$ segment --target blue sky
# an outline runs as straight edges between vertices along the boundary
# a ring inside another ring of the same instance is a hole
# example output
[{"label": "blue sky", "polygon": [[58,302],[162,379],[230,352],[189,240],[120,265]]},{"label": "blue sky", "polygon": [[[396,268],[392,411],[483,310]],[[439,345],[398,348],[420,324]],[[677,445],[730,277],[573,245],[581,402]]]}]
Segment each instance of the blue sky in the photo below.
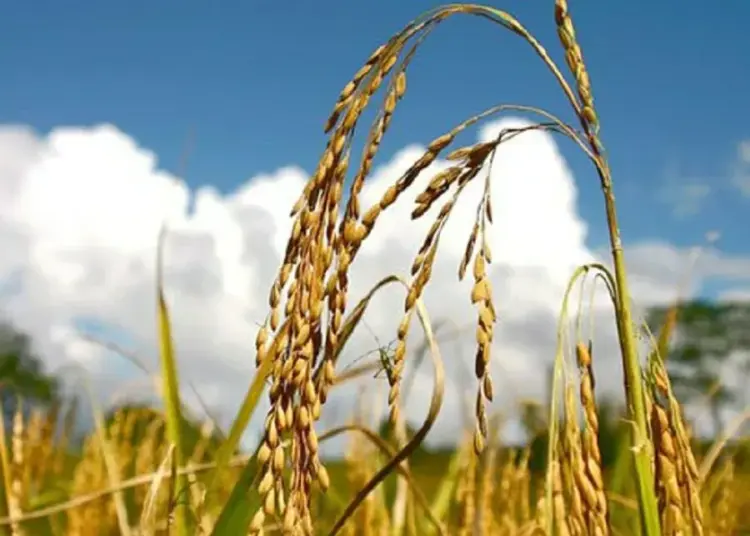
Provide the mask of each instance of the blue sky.
[{"label": "blue sky", "polygon": [[[161,166],[175,171],[188,138],[194,138],[187,179],[191,185],[210,184],[226,192],[256,173],[295,163],[311,171],[325,142],[321,126],[342,86],[374,47],[423,10],[438,4],[423,1],[366,3],[337,1],[276,3],[268,1],[226,2],[75,2],[7,2],[1,19],[3,83],[0,87],[0,123],[27,123],[42,132],[57,126],[111,122],[158,155]],[[662,237],[680,246],[700,242],[705,230],[720,229],[724,251],[747,252],[744,230],[750,222],[748,202],[729,186],[739,141],[750,137],[746,115],[750,78],[746,53],[750,45],[745,23],[750,16],[750,2],[724,2],[709,9],[706,3],[690,0],[678,2],[575,2],[572,7],[602,122],[602,133],[612,160],[625,240]],[[535,104],[566,114],[567,109],[551,77],[521,41],[480,19],[456,18],[433,34],[410,72],[409,93],[384,148],[386,154],[412,142],[425,142],[467,116],[499,101]],[[579,181],[581,214],[592,224],[589,241],[594,248],[604,242],[600,193],[594,176],[569,145],[563,145]],[[552,2],[510,2],[494,4],[511,10],[561,60],[552,21]],[[693,191],[702,201],[698,214],[675,214],[664,198],[667,187],[678,204]]]},{"label": "blue sky", "polygon": [[[178,220],[191,193],[195,193],[196,214],[169,236],[166,273],[183,379],[197,382],[202,396],[231,416],[253,372],[248,342],[266,314],[266,296],[290,228],[287,211],[306,177],[288,165],[312,171],[326,142],[322,128],[339,92],[373,49],[423,11],[438,4],[418,0],[371,2],[318,1],[172,2],[72,0],[68,2],[6,2],[0,16],[2,82],[0,86],[0,241],[7,252],[0,261],[0,289],[12,282],[15,295],[5,291],[3,309],[41,344],[52,366],[71,360],[96,365],[111,381],[98,383],[107,396],[135,371],[80,342],[80,330],[143,347],[154,354],[153,255],[156,232],[165,217]],[[750,91],[748,1],[723,2],[708,10],[706,2],[571,2],[614,174],[615,187],[636,299],[647,304],[671,302],[689,264],[690,246],[702,243],[706,231],[721,231],[720,251],[707,255],[714,279],[702,288],[703,293],[750,296],[750,247],[745,235],[750,223],[750,130],[746,116]],[[607,249],[601,190],[592,168],[570,142],[559,145],[576,178],[578,199],[576,211],[569,206],[570,176],[546,136],[530,137],[505,157],[506,169],[523,177],[495,197],[496,220],[510,215],[492,230],[504,257],[492,277],[502,310],[496,346],[506,368],[497,374],[532,397],[545,391],[538,364],[554,356],[560,300],[572,268],[586,252]],[[500,103],[537,105],[573,121],[563,96],[546,68],[520,39],[481,19],[458,16],[441,25],[429,38],[408,71],[408,88],[375,164],[390,172],[370,181],[369,203],[398,171],[402,148],[432,140],[469,116]],[[402,224],[409,214],[394,206],[395,220],[378,223],[381,247],[365,252],[352,293],[360,297],[381,277],[408,266],[425,229]],[[441,286],[435,300],[427,303],[430,313],[462,325],[476,314],[454,279],[466,234],[457,233],[447,240],[431,286]],[[553,22],[553,1],[504,3],[564,66]],[[606,331],[602,355],[609,355],[605,384],[619,389],[616,343],[606,302],[594,312]],[[371,325],[381,340],[391,340],[397,323],[392,301],[374,306]],[[188,146],[187,189],[158,173],[143,151],[153,151],[161,168],[181,175],[180,159]],[[442,432],[442,437],[456,438],[457,413]],[[237,196],[213,196],[198,189],[204,185]],[[372,348],[373,342],[365,332],[354,346]],[[745,194],[732,183],[740,175],[747,180]],[[585,245],[577,214],[589,225]],[[460,407],[459,389],[445,405]],[[462,217],[468,225],[474,211],[466,206]],[[475,344],[470,333],[460,341],[466,348]],[[247,181],[262,174],[273,174],[270,180]],[[448,377],[461,376],[453,362]],[[118,129],[92,128],[107,122]]]}]

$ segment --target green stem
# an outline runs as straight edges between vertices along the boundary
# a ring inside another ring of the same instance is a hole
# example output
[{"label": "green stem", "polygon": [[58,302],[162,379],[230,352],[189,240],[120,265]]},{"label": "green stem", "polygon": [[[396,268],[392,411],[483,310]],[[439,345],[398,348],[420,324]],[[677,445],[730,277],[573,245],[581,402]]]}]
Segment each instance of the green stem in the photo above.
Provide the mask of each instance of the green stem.
[{"label": "green stem", "polygon": [[599,167],[604,195],[610,242],[612,250],[617,291],[617,328],[623,363],[626,400],[628,408],[629,417],[635,425],[631,428],[637,487],[643,528],[645,536],[660,536],[660,527],[657,502],[653,489],[654,479],[651,465],[647,440],[648,435],[648,419],[641,376],[641,369],[636,346],[636,339],[633,324],[625,264],[609,170],[602,156],[598,154]]}]

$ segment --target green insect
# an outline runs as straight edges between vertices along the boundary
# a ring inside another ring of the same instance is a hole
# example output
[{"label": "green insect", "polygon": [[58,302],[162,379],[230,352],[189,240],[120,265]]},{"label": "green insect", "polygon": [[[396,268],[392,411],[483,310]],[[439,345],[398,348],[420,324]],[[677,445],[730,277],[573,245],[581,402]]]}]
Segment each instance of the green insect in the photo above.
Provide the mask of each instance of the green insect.
[{"label": "green insect", "polygon": [[395,380],[394,365],[395,350],[392,348],[393,342],[386,347],[381,346],[378,350],[379,357],[382,368],[377,371],[374,377],[379,378],[384,371],[390,384],[393,384]]},{"label": "green insect", "polygon": [[377,341],[378,347],[377,349],[369,351],[353,360],[346,368],[348,370],[351,368],[363,359],[377,352],[378,356],[378,362],[379,366],[373,378],[381,378],[384,372],[390,384],[394,382],[394,360],[395,350],[394,346],[397,341],[393,341],[387,345],[381,345],[379,341]]}]

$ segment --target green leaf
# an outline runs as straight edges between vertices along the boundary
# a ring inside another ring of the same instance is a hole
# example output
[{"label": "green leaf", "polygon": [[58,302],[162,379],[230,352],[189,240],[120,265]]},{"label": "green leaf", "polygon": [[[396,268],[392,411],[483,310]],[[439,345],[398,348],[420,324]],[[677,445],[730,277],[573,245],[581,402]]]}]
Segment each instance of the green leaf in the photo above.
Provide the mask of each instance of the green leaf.
[{"label": "green leaf", "polygon": [[[163,394],[165,407],[167,432],[170,441],[174,446],[174,458],[176,466],[180,469],[184,464],[184,450],[182,428],[183,421],[182,416],[176,360],[173,346],[171,326],[169,313],[163,290],[163,250],[166,227],[163,227],[159,236],[157,248],[157,330]],[[191,534],[188,525],[190,518],[184,498],[188,488],[188,482],[185,476],[178,473],[174,494],[172,499],[175,511],[175,520],[177,533],[183,536]]]}]

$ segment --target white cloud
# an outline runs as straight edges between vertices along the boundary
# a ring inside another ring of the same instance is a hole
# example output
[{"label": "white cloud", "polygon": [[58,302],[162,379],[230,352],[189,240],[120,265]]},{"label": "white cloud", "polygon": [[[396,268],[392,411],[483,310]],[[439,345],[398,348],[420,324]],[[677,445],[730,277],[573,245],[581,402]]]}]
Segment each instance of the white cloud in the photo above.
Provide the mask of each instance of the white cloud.
[{"label": "white cloud", "polygon": [[664,203],[669,206],[674,217],[680,219],[691,217],[697,215],[702,209],[704,205],[713,192],[710,185],[700,180],[687,177],[681,177],[678,179],[671,179],[666,182],[659,192],[659,199]]},{"label": "white cloud", "polygon": [[[100,392],[112,396],[122,384],[140,376],[122,360],[79,341],[74,330],[94,322],[123,341],[125,346],[142,349],[150,366],[155,367],[154,248],[159,227],[166,218],[172,227],[167,244],[165,273],[183,382],[193,382],[205,401],[228,419],[235,412],[254,371],[253,336],[266,314],[267,295],[292,225],[288,214],[306,179],[305,171],[291,166],[251,179],[227,196],[209,187],[191,191],[182,180],[158,169],[156,157],[113,126],[56,129],[43,138],[19,126],[0,127],[0,237],[5,253],[0,260],[0,275],[4,312],[34,337],[50,368],[74,361],[91,371]],[[586,223],[578,216],[574,178],[550,136],[530,133],[510,141],[495,158],[492,180],[495,222],[491,231],[494,260],[491,273],[499,317],[494,368],[500,408],[506,408],[516,396],[544,396],[547,366],[554,355],[557,318],[565,285],[575,266],[602,256],[586,246]],[[469,185],[443,236],[437,262],[425,299],[432,318],[463,328],[462,335],[442,348],[449,380],[443,412],[432,437],[434,441],[449,441],[457,437],[462,399],[473,390],[473,311],[468,296],[470,281],[458,282],[456,273],[474,215],[480,184]],[[424,175],[409,194],[385,213],[352,268],[352,303],[385,274],[406,274],[436,208],[419,222],[410,222],[411,202],[429,178]],[[641,304],[663,302],[676,296],[676,276],[682,273],[691,252],[654,242],[627,249],[634,294]],[[615,391],[621,383],[611,318],[600,291],[596,309],[598,376],[601,387]],[[394,288],[375,299],[365,319],[381,341],[393,339],[403,298],[402,290]],[[376,170],[361,195],[367,207],[424,149],[416,146],[405,148]],[[729,259],[714,251],[707,256],[710,275],[740,279],[750,272],[750,259]],[[407,415],[416,424],[426,413],[431,385],[428,367],[417,379]],[[350,385],[332,396],[323,413],[328,422],[347,418],[357,389]],[[357,332],[345,361],[376,345],[366,329]],[[484,140],[504,126],[496,123],[480,131]],[[415,326],[414,345],[420,343]]]}]

